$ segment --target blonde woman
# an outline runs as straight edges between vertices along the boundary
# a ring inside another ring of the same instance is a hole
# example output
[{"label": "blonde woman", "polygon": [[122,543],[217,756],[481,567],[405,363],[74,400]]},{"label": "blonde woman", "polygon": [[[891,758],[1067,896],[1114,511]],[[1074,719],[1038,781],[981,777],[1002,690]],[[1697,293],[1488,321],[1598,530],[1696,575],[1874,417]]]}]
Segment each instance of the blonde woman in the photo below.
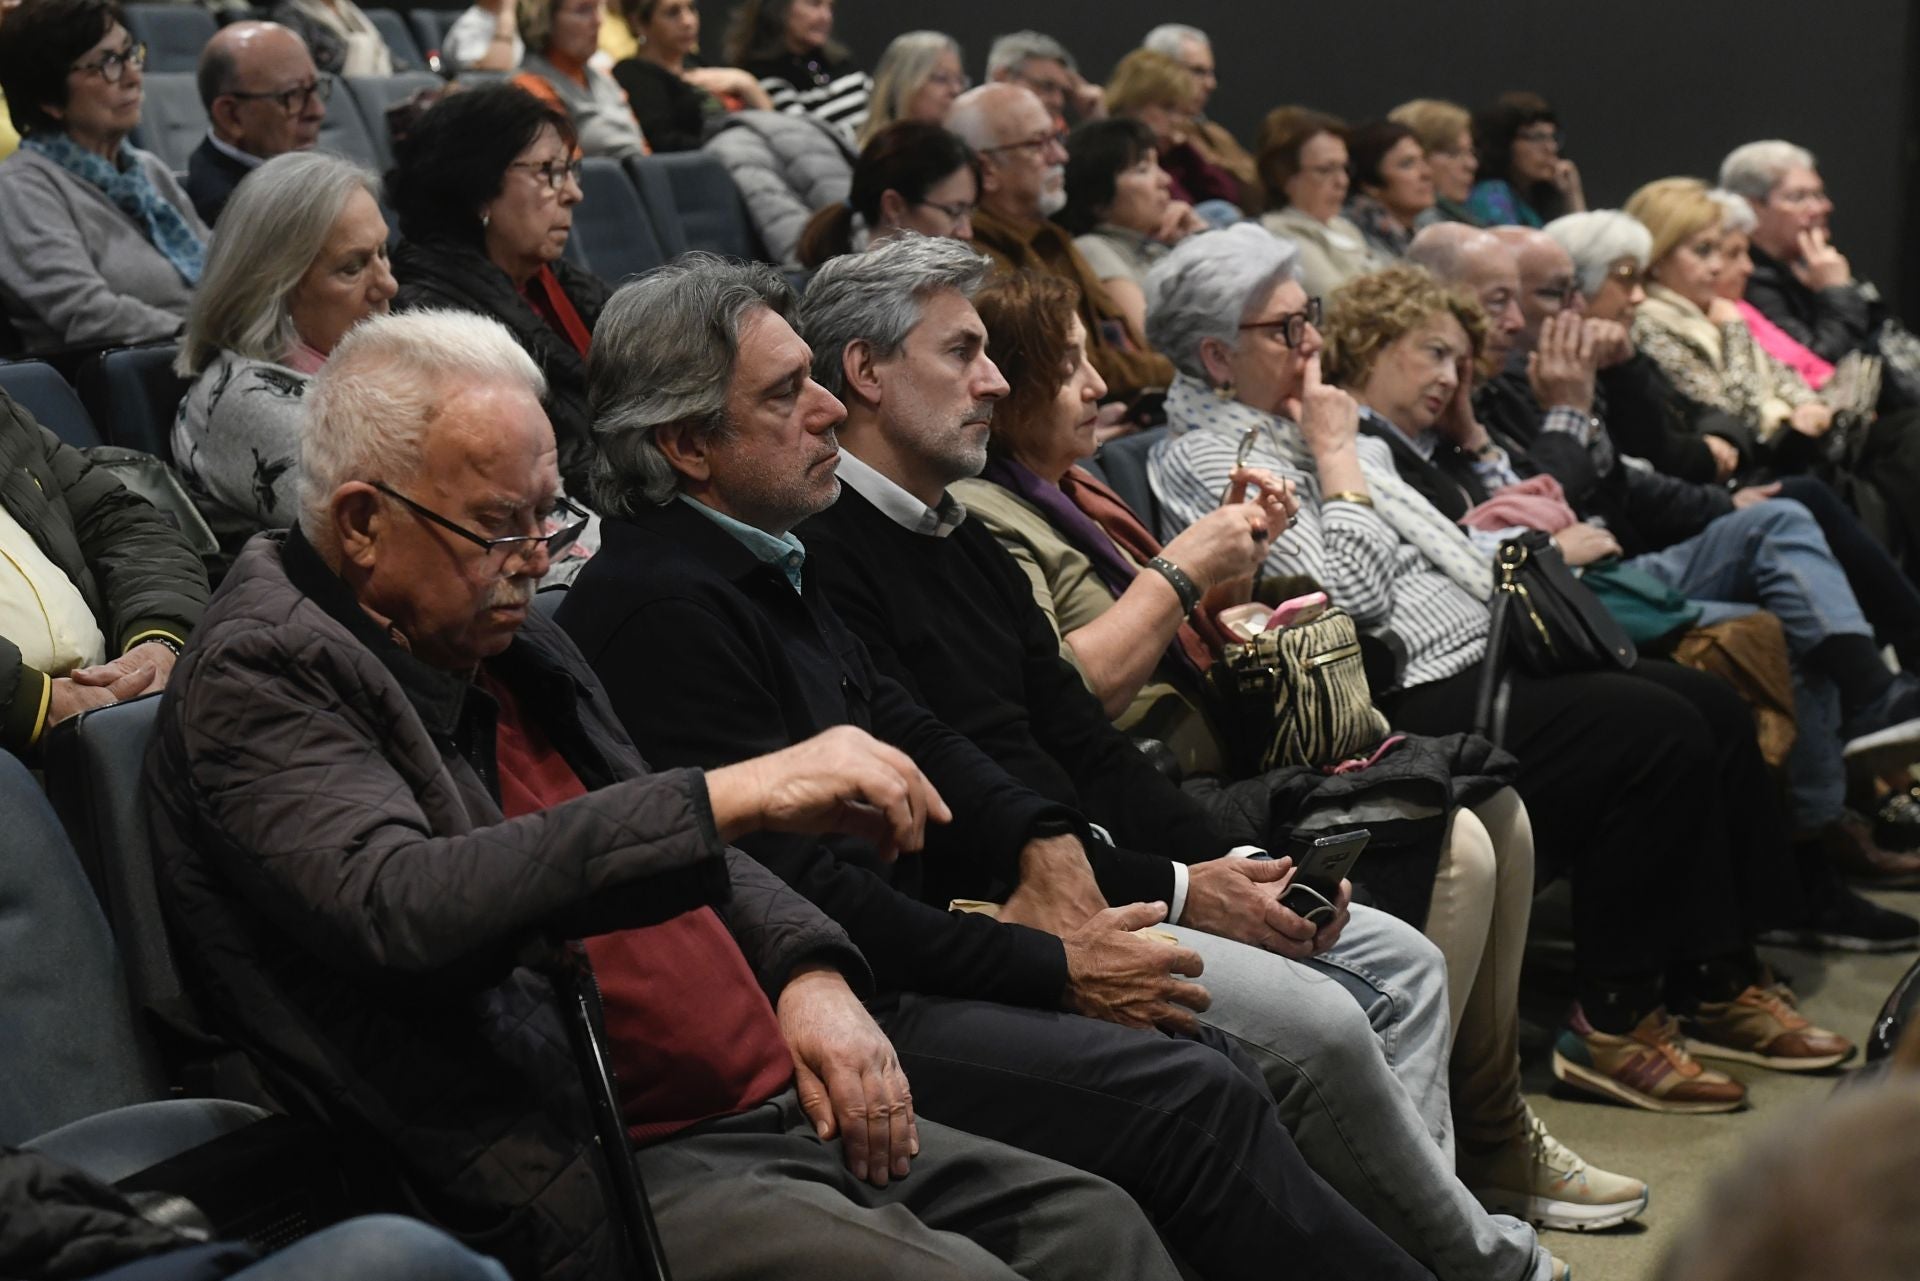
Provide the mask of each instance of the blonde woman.
[{"label": "blonde woman", "polygon": [[875,74],[869,113],[857,139],[861,150],[888,125],[903,121],[938,125],[943,122],[951,103],[970,87],[960,46],[952,37],[934,30],[911,31],[894,39],[882,55]]},{"label": "blonde woman", "polygon": [[1453,221],[1478,226],[1481,222],[1466,205],[1477,176],[1479,164],[1473,138],[1471,113],[1462,105],[1439,99],[1413,99],[1389,111],[1387,120],[1410,128],[1424,150],[1434,185],[1435,205],[1421,220],[1421,225],[1437,221]]},{"label": "blonde woman", "polygon": [[1107,84],[1105,101],[1110,118],[1137,120],[1153,133],[1160,165],[1171,180],[1173,198],[1195,207],[1212,226],[1227,225],[1241,219],[1241,205],[1252,202],[1255,195],[1238,178],[1207,156],[1195,143],[1195,122],[1201,92],[1195,75],[1173,58],[1149,49],[1136,49],[1120,61]]}]

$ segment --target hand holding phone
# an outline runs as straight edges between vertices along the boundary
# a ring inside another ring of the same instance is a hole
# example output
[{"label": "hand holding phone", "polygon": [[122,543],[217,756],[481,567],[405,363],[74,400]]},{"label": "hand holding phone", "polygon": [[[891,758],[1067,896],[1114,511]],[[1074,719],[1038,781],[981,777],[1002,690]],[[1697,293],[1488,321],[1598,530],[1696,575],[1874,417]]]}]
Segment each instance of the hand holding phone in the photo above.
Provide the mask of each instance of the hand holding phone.
[{"label": "hand holding phone", "polygon": [[1370,839],[1368,829],[1356,830],[1313,838],[1295,836],[1288,844],[1295,869],[1293,881],[1281,899],[1281,904],[1322,930],[1339,915],[1340,887]]}]

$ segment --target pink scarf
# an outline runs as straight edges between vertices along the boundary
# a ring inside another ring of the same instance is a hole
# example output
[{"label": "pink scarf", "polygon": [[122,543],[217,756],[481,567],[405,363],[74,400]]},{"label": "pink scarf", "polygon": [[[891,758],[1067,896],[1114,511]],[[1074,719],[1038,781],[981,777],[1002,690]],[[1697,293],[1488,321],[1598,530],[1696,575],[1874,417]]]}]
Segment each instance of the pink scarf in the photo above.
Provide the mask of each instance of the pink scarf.
[{"label": "pink scarf", "polygon": [[1768,354],[1794,370],[1814,390],[1821,388],[1833,374],[1834,366],[1803,345],[1772,322],[1750,303],[1742,299],[1734,301],[1753,337]]}]

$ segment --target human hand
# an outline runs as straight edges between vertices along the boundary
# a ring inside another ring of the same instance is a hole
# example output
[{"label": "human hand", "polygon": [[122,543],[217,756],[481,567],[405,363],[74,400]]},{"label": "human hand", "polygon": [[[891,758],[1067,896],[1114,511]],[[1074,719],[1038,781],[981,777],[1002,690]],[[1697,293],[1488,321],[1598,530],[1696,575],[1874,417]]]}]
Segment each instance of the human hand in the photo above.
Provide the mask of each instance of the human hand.
[{"label": "human hand", "polygon": [[1584,212],[1586,208],[1582,179],[1577,165],[1573,160],[1562,158],[1556,162],[1553,178],[1553,185],[1562,195],[1568,206],[1567,212]]},{"label": "human hand", "polygon": [[1610,556],[1619,556],[1623,551],[1614,536],[1604,528],[1583,522],[1577,522],[1551,536],[1568,565],[1576,567],[1587,565]]},{"label": "human hand", "polygon": [[143,642],[111,662],[71,671],[68,676],[76,684],[107,688],[117,702],[164,689],[177,658],[172,648],[156,642]]},{"label": "human hand", "polygon": [[108,705],[118,701],[108,687],[79,684],[69,678],[51,678],[45,724],[50,727],[72,716],[95,707]]},{"label": "human hand", "polygon": [[1105,119],[1107,115],[1104,86],[1096,83],[1090,83],[1077,72],[1070,70],[1071,86],[1069,97],[1075,114],[1080,123]]},{"label": "human hand", "polygon": [[1800,260],[1793,265],[1794,273],[1810,288],[1817,290],[1846,285],[1853,282],[1849,261],[1829,241],[1825,228],[1814,227],[1801,230],[1796,237],[1800,251]]},{"label": "human hand", "polygon": [[1744,487],[1735,491],[1731,499],[1735,509],[1744,509],[1778,495],[1782,487],[1778,481],[1767,485]]},{"label": "human hand", "polygon": [[1268,469],[1243,464],[1231,471],[1225,502],[1231,504],[1246,501],[1256,501],[1265,513],[1265,535],[1269,543],[1288,529],[1300,510],[1300,503],[1294,481],[1280,477]]},{"label": "human hand", "polygon": [[1020,924],[1065,937],[1107,908],[1105,897],[1094,878],[1083,844],[1074,835],[1030,839],[1021,851],[1019,884],[998,913],[1000,921]]},{"label": "human hand", "polygon": [[823,1142],[840,1136],[845,1163],[854,1178],[885,1188],[890,1179],[905,1178],[919,1147],[916,1118],[908,1083],[893,1046],[837,970],[817,965],[797,969],[779,994],[775,1012],[795,1067],[796,1089],[802,1107]]},{"label": "human hand", "polygon": [[1206,230],[1208,225],[1188,202],[1175,200],[1169,203],[1152,238],[1168,245],[1177,243],[1189,235]]},{"label": "human hand", "polygon": [[1267,859],[1225,857],[1190,865],[1188,888],[1181,923],[1194,929],[1297,958],[1309,954],[1315,930],[1311,924],[1281,906],[1279,900],[1292,882],[1293,864],[1291,858]]},{"label": "human hand", "polygon": [[1491,439],[1485,428],[1477,421],[1472,408],[1472,369],[1470,359],[1463,357],[1456,361],[1456,385],[1434,426],[1437,435],[1469,453],[1476,454],[1485,449]]},{"label": "human hand", "polygon": [[[1323,925],[1315,932],[1312,944],[1312,955],[1319,955],[1331,949],[1338,941],[1351,918],[1350,908],[1352,887],[1349,880],[1343,879],[1333,900],[1335,917]],[[1288,910],[1282,907],[1283,914]]]},{"label": "human hand", "polygon": [[1096,448],[1114,439],[1134,434],[1142,429],[1140,424],[1128,418],[1129,406],[1123,401],[1113,401],[1100,405],[1096,413],[1095,430],[1095,444]]},{"label": "human hand", "polygon": [[1718,327],[1742,322],[1743,318],[1737,306],[1729,299],[1716,295],[1707,306],[1706,315],[1709,321]]},{"label": "human hand", "polygon": [[1564,311],[1543,321],[1536,350],[1529,355],[1527,373],[1537,401],[1543,408],[1568,407],[1583,415],[1591,412],[1594,395],[1594,377],[1596,366],[1591,338],[1585,337],[1582,316]]},{"label": "human hand", "polygon": [[1737,471],[1741,461],[1738,447],[1724,437],[1708,434],[1703,439],[1714,461],[1717,479],[1724,480],[1730,477]]},{"label": "human hand", "polygon": [[1358,406],[1352,397],[1339,388],[1322,382],[1321,356],[1317,353],[1306,362],[1300,399],[1290,414],[1299,425],[1304,441],[1317,459],[1352,450],[1357,439],[1359,426]]},{"label": "human hand", "polygon": [[1207,1010],[1211,1000],[1203,986],[1182,979],[1200,976],[1204,967],[1201,958],[1189,948],[1133,933],[1165,920],[1166,904],[1153,902],[1106,909],[1063,940],[1070,975],[1062,1002],[1073,1012],[1130,1027],[1160,1029],[1173,1032],[1192,1032],[1197,1025],[1192,1012]]},{"label": "human hand", "polygon": [[1185,571],[1203,593],[1228,582],[1253,576],[1269,549],[1267,509],[1259,502],[1233,502],[1201,517],[1164,546],[1161,555]]},{"label": "human hand", "polygon": [[1611,368],[1625,362],[1633,357],[1635,350],[1628,327],[1619,321],[1590,317],[1582,317],[1583,337],[1590,347],[1597,368]]},{"label": "human hand", "polygon": [[947,823],[952,814],[936,790],[907,755],[856,728],[839,725],[791,747],[707,772],[709,803],[722,839],[761,830],[814,833],[842,832],[870,840],[885,860],[922,847],[926,822]]},{"label": "human hand", "polygon": [[1829,405],[1819,402],[1811,402],[1794,407],[1787,421],[1792,430],[1807,437],[1816,439],[1825,435],[1832,425],[1834,412]]}]

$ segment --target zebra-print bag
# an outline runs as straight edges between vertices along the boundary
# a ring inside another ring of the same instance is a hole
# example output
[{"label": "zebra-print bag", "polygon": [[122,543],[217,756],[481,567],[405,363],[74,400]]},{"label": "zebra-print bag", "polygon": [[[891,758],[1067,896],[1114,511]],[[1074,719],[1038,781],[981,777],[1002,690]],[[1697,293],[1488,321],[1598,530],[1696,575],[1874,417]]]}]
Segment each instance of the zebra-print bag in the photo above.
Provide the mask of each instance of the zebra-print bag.
[{"label": "zebra-print bag", "polygon": [[1357,632],[1350,615],[1335,606],[1302,625],[1262,632],[1247,643],[1228,643],[1208,672],[1243,774],[1292,765],[1327,766],[1369,753],[1389,734],[1389,722],[1373,704]]}]

